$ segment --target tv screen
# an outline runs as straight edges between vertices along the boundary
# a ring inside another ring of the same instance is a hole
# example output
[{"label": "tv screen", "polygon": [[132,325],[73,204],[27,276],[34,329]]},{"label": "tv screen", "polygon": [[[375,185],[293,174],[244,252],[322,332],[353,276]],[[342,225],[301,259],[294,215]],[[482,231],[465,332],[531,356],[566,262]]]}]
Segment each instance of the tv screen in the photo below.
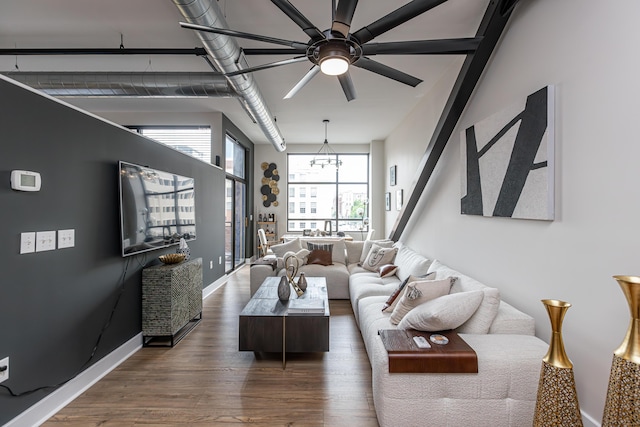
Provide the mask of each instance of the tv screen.
[{"label": "tv screen", "polygon": [[128,256],[177,244],[183,238],[188,241],[196,238],[194,178],[187,177],[126,162],[119,161],[119,185],[121,232],[122,256]]}]

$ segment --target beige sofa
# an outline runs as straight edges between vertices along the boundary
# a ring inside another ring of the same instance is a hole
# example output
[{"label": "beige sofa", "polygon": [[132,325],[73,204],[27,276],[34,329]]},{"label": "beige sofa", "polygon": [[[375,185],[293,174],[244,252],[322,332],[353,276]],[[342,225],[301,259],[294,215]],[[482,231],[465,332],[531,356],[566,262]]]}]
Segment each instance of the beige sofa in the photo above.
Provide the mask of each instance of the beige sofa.
[{"label": "beige sofa", "polygon": [[[500,299],[499,291],[447,266],[438,260],[431,260],[399,242],[395,243],[386,241],[378,244],[396,246],[397,252],[394,262],[398,267],[395,275],[384,278],[359,266],[372,242],[345,242],[344,264],[322,267],[306,274],[322,274],[323,270],[332,275],[328,285],[331,298],[349,298],[371,364],[373,394],[376,413],[381,427],[414,426],[485,426],[490,427],[532,425],[541,364],[548,347],[546,343],[534,336],[534,319]],[[434,272],[435,279],[456,278],[449,294],[473,293],[482,295],[477,310],[456,330],[478,355],[478,374],[388,373],[388,355],[378,334],[379,330],[397,328],[382,309],[390,294],[409,276],[423,276]],[[270,266],[252,266],[252,287],[260,274],[283,274],[282,269],[271,270]],[[347,295],[344,286],[345,269],[347,273]]]}]

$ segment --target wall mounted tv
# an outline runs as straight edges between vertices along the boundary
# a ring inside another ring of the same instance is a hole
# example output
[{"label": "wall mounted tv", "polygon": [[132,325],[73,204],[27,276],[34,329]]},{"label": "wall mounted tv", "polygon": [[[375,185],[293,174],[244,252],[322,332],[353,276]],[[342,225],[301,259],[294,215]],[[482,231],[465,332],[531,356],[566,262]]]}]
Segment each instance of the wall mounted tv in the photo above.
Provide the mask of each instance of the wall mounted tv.
[{"label": "wall mounted tv", "polygon": [[195,200],[194,179],[126,162],[119,161],[119,189],[122,255],[124,257],[177,244],[182,237],[187,241],[196,239]]}]

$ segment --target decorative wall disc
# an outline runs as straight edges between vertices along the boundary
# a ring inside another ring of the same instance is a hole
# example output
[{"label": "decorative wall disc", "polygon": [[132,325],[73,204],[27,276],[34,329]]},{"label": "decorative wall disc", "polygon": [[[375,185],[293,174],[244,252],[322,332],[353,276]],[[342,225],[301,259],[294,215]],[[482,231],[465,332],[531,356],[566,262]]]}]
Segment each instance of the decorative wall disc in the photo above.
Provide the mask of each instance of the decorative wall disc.
[{"label": "decorative wall disc", "polygon": [[267,162],[262,162],[261,164],[261,168],[262,170],[266,170],[269,166],[269,163]]}]

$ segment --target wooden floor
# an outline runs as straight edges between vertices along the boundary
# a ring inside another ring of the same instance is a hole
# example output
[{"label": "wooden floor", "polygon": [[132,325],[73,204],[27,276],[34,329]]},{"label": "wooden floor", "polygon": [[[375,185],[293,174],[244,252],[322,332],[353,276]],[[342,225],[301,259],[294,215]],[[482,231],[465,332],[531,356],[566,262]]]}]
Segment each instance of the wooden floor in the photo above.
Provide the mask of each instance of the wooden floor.
[{"label": "wooden floor", "polygon": [[348,300],[330,300],[330,353],[288,354],[286,368],[283,372],[281,354],[261,354],[238,351],[238,315],[249,299],[249,280],[248,267],[244,267],[224,285],[204,301],[203,320],[186,338],[173,348],[143,348],[46,422],[43,426],[223,426],[243,424],[258,426],[378,426],[373,405],[371,386],[371,368]]}]

